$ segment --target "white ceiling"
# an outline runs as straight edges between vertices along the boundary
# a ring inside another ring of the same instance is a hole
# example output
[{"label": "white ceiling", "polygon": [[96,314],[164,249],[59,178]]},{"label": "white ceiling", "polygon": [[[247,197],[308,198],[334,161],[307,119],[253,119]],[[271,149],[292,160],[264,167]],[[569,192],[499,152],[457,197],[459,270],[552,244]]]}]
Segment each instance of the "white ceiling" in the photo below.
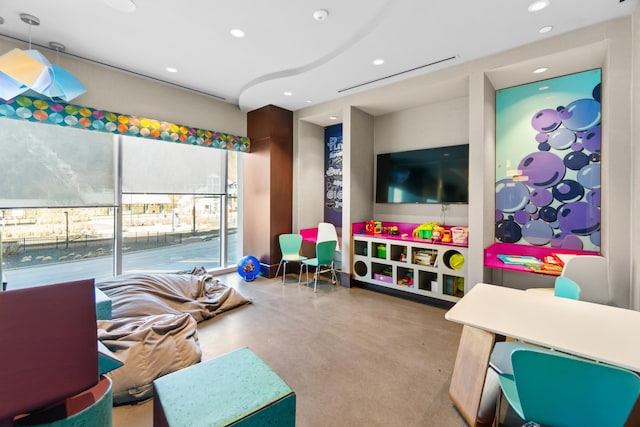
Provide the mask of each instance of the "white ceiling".
[{"label": "white ceiling", "polygon": [[[533,0],[239,0],[228,1],[192,0],[178,2],[166,0],[133,0],[137,9],[129,14],[115,10],[106,3],[126,3],[132,0],[1,0],[0,5],[0,36],[26,42],[30,39],[35,48],[45,51],[50,41],[65,44],[67,54],[216,97],[248,111],[271,104],[293,111],[351,94],[465,62],[597,23],[632,14],[639,0],[551,0],[549,7],[538,12],[528,12],[527,8]],[[20,20],[19,13],[28,13],[40,19],[40,25],[31,27]],[[323,21],[314,21],[313,12],[320,9],[328,11],[328,18]],[[241,39],[232,38],[228,32],[233,28],[241,28],[247,35]],[[542,35],[537,30],[546,25],[554,26],[552,31]],[[374,66],[371,62],[379,57],[385,60],[384,65]],[[177,68],[177,73],[166,72],[167,67]]]}]

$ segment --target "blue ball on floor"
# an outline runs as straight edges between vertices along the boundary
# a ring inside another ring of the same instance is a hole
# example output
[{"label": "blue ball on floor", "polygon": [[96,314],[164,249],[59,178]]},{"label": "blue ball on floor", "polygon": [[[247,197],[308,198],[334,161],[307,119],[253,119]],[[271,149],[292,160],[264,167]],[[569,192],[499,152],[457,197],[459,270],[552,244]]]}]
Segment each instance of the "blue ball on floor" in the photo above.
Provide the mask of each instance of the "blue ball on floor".
[{"label": "blue ball on floor", "polygon": [[239,275],[246,281],[253,281],[257,277],[260,272],[260,263],[258,259],[252,256],[245,256],[239,261],[237,270]]}]

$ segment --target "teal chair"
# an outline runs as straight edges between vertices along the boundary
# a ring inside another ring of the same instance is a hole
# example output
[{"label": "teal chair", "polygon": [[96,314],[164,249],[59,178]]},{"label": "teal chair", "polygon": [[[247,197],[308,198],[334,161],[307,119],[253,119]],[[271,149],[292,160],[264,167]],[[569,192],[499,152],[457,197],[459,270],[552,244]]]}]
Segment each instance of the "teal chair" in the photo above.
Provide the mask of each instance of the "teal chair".
[{"label": "teal chair", "polygon": [[300,255],[300,253],[302,242],[302,235],[298,234],[280,234],[279,240],[282,256],[276,272],[276,278],[281,267],[283,267],[282,283],[285,284],[286,270],[288,262],[301,262],[307,258],[307,257]]},{"label": "teal chair", "polygon": [[[302,260],[302,264],[305,268],[307,277],[307,284],[309,281],[309,276],[308,272],[309,266],[315,267],[314,278],[314,292],[317,292],[317,287],[318,275],[330,271],[332,282],[334,285],[337,281],[334,265],[334,257],[338,241],[332,240],[330,241],[316,242],[316,257],[314,258]],[[300,284],[302,272],[302,267],[299,276],[299,280],[298,284]],[[321,268],[325,266],[325,270]]]},{"label": "teal chair", "polygon": [[636,373],[616,367],[566,355],[556,351],[539,350],[520,348],[511,353],[513,375],[499,375],[499,380],[502,391],[513,410],[524,420],[555,427],[623,427],[640,393],[640,378]]},{"label": "teal chair", "polygon": [[576,282],[569,278],[564,276],[558,276],[555,281],[554,288],[554,294],[556,297],[560,297],[578,300],[580,298],[581,288]]}]

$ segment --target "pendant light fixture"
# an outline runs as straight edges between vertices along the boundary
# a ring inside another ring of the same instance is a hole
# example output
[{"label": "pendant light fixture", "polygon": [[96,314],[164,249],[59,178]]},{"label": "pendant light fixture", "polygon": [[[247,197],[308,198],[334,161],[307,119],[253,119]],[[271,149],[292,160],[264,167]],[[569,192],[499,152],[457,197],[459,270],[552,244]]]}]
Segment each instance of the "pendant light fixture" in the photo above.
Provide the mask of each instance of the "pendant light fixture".
[{"label": "pendant light fixture", "polygon": [[[61,100],[67,102],[87,91],[80,81],[67,70],[56,64],[51,64],[43,54],[36,50],[31,49],[31,27],[40,25],[40,21],[37,17],[27,14],[20,14],[21,20],[29,25],[29,50],[15,48],[0,56],[0,99],[7,101],[21,94],[47,98],[54,100]],[[49,45],[59,53],[64,51],[65,47],[59,43],[53,42]]]}]

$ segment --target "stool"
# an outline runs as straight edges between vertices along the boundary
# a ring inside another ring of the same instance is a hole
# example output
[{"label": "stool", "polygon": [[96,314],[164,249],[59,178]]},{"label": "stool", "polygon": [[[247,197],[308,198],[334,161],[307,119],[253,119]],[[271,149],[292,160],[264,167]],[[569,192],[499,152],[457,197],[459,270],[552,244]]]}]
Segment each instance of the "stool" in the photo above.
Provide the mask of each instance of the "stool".
[{"label": "stool", "polygon": [[270,426],[295,427],[296,395],[285,382],[263,361],[248,348],[242,348],[234,351],[166,375],[153,381],[153,427],[210,426]]},{"label": "stool", "polygon": [[24,417],[16,419],[13,424],[14,427],[59,427],[92,426],[108,427],[112,426],[112,384],[110,379],[102,375],[96,385],[84,391],[66,399],[41,411],[37,411]]}]

